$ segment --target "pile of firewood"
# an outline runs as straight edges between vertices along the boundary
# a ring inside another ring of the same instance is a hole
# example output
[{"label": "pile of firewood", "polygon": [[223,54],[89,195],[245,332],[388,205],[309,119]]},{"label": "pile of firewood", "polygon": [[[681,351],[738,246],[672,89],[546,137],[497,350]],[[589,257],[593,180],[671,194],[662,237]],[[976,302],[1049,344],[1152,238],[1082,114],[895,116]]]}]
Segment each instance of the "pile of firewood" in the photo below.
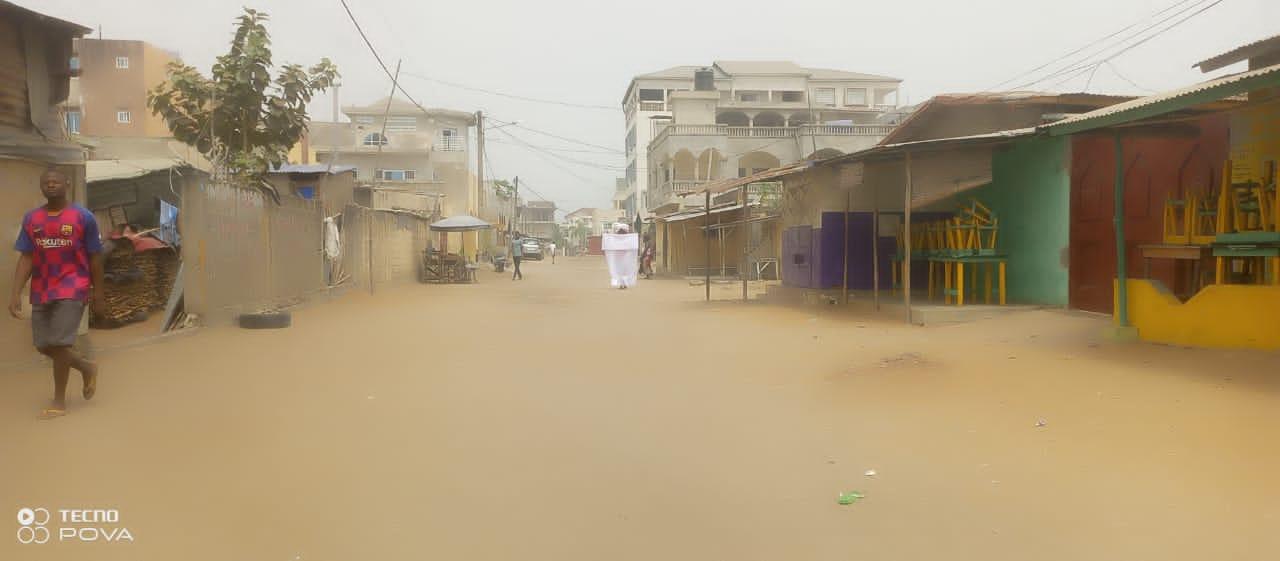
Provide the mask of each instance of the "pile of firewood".
[{"label": "pile of firewood", "polygon": [[175,281],[179,265],[179,257],[176,251],[170,248],[163,248],[135,253],[132,243],[124,238],[114,242],[105,256],[104,273],[106,307],[103,316],[93,315],[94,327],[109,328],[146,320],[150,313],[164,308]]}]

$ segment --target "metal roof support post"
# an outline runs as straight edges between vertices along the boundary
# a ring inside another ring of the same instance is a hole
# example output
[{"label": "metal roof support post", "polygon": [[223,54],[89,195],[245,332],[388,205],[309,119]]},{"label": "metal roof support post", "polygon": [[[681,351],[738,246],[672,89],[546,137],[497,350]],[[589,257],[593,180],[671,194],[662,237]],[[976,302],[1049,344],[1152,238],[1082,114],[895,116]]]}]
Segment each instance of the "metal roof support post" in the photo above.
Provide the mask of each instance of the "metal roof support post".
[{"label": "metal roof support post", "polygon": [[704,239],[705,259],[704,263],[705,299],[708,303],[710,300],[710,283],[711,279],[710,270],[711,261],[710,240],[710,221],[711,199],[709,191],[704,191],[705,198],[704,207]]},{"label": "metal roof support post", "polygon": [[748,301],[748,279],[747,266],[749,255],[749,246],[751,235],[751,226],[747,221],[749,217],[748,196],[747,190],[748,186],[744,185],[741,189],[740,198],[742,205],[742,219],[741,223],[742,229],[740,233],[743,239],[743,250],[742,259],[739,267],[739,271],[742,277],[742,297],[744,303]]},{"label": "metal roof support post", "polygon": [[1113,221],[1116,244],[1117,288],[1116,316],[1118,327],[1122,328],[1129,327],[1127,305],[1127,261],[1124,214],[1124,155],[1121,131],[1117,130],[1113,132],[1115,166],[1114,175],[1114,216]]},{"label": "metal roof support post", "polygon": [[878,192],[873,190],[873,217],[872,252],[873,262],[872,266],[873,278],[873,303],[875,311],[880,311],[879,296],[879,256],[878,249],[880,233],[879,230],[879,215]]},{"label": "metal roof support post", "polygon": [[849,187],[846,194],[846,202],[843,219],[843,241],[842,246],[843,250],[842,263],[842,303],[847,306],[849,301],[848,273],[850,244],[849,239],[850,217],[852,193],[852,187]]},{"label": "metal roof support post", "polygon": [[903,246],[902,265],[902,276],[904,300],[908,323],[911,323],[911,293],[912,289],[911,274],[912,241],[911,237],[912,191],[911,162],[911,152],[905,151],[905,190],[904,213]]}]

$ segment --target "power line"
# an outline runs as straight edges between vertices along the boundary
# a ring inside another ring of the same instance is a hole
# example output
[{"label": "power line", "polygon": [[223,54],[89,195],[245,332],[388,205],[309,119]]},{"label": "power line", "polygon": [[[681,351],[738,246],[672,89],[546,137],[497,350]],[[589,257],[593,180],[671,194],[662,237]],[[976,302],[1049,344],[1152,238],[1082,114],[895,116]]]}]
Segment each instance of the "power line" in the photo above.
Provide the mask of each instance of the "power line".
[{"label": "power line", "polygon": [[403,73],[408,76],[464,90],[531,102],[563,106],[567,107],[616,111],[621,111],[620,107],[576,103],[536,98],[508,93],[451,82],[419,74],[408,72]]},{"label": "power line", "polygon": [[[530,143],[521,139],[519,143],[514,143],[507,141],[498,141],[497,144],[514,145],[523,145],[537,150],[546,152],[564,160],[594,167],[604,167],[614,169],[623,169],[623,166],[593,162],[569,157],[553,153],[564,151],[558,149]],[[588,154],[600,156],[606,155],[598,152],[585,152]],[[616,158],[621,156],[609,154],[608,156]],[[579,153],[583,151],[575,151],[571,150],[568,152]]]},{"label": "power line", "polygon": [[[526,188],[531,192],[538,196],[539,200],[553,200],[543,195],[530,185],[527,177],[523,177],[521,181],[522,188]],[[490,177],[498,178],[492,166],[493,158],[489,156],[486,149],[486,153],[485,162]],[[582,202],[597,201],[597,199],[560,199],[571,202]],[[489,139],[488,142],[492,142],[493,139]]]},{"label": "power line", "polygon": [[[533,151],[532,153],[547,162],[564,172],[570,175],[588,185],[595,185],[596,183],[579,175],[571,170],[568,169],[554,160],[549,158],[540,152]],[[496,129],[511,138],[518,140],[508,132],[502,129]]]},{"label": "power line", "polygon": [[[1202,0],[1168,16],[1133,34],[1094,53],[1076,61],[1073,65],[1018,87],[1014,89],[1020,89],[1061,76],[1068,75],[1061,83],[1068,81],[1143,44],[1159,36],[1221,3],[1224,0],[1215,0],[1208,4],[1203,3],[1209,0]],[[1108,55],[1104,58],[1090,63],[1089,58],[1098,57],[1102,52],[1139,37],[1163,23],[1197,8],[1200,8],[1187,16]]]},{"label": "power line", "polygon": [[[571,148],[551,147],[539,145],[543,149],[558,152],[576,153],[589,154],[606,155],[614,157],[621,157],[621,154],[617,154],[612,152],[607,152],[599,150],[575,149]],[[497,139],[493,139],[488,142],[496,142],[500,144],[510,144],[509,142]]]},{"label": "power line", "polygon": [[[1066,78],[1054,84],[1054,87],[1058,86],[1078,77],[1091,70],[1096,73],[1097,68],[1115,58],[1141,45],[1204,12],[1222,2],[1224,0],[1217,0],[1182,19],[1133,44],[1129,45],[1123,49],[1114,53],[1109,56],[1090,65],[1084,65],[1080,66]],[[1086,91],[1090,83],[1086,83]],[[1092,77],[1090,73],[1090,82]]]},{"label": "power line", "polygon": [[[527,179],[521,179],[522,188],[527,188],[536,195],[537,195],[540,200],[556,203],[556,201],[543,195],[527,183],[529,183]],[[598,199],[561,199],[561,201],[571,203],[598,202]],[[557,206],[554,210],[568,215],[572,211]]]},{"label": "power line", "polygon": [[395,87],[393,91],[398,90],[412,103],[425,114],[429,112],[401,86],[396,78],[381,57],[362,28],[352,12],[346,0],[340,0],[350,20],[353,24],[359,34],[388,78],[391,78]]},{"label": "power line", "polygon": [[[1187,6],[1183,0],[1144,19],[1146,25],[1134,32],[1120,37],[1113,41],[1106,42],[1099,47],[1091,50],[1082,57],[1078,58],[1039,78],[1013,88],[1013,90],[1018,90],[1068,74],[1072,74],[1072,78],[1082,73],[1081,69],[1090,67],[1089,61],[1109,50],[1143,35],[1170,19],[1175,18],[1203,4],[1210,0],[1196,0]],[[1136,26],[1138,24],[1134,24],[1109,37],[1114,37]],[[1172,13],[1154,21],[1149,21],[1154,18],[1158,18],[1171,11]],[[1102,42],[1106,39],[1087,46],[1086,49]]]},{"label": "power line", "polygon": [[539,200],[545,201],[554,202],[553,200],[543,195],[539,192],[533,188],[526,178],[523,182],[522,188],[523,187],[537,196]]},{"label": "power line", "polygon": [[1113,73],[1115,75],[1136,88],[1153,93],[1157,91],[1155,90],[1141,86],[1120,72],[1116,66],[1109,61],[1104,64],[1106,64]]},{"label": "power line", "polygon": [[490,117],[490,120],[510,126],[514,126],[538,134],[577,144],[600,149],[608,151],[612,153],[625,154],[622,150],[619,150],[605,146],[590,143],[562,136],[532,128],[516,122],[509,122]]},{"label": "power line", "polygon": [[557,154],[540,147],[531,144],[516,136],[508,131],[499,128],[503,134],[516,141],[520,145],[530,149],[539,151],[545,153],[550,156],[567,162],[603,170],[616,172],[625,170],[625,166],[618,166],[594,163]]},{"label": "power line", "polygon": [[1192,0],[1179,0],[1179,1],[1157,12],[1116,31],[1108,35],[1088,43],[1083,46],[1049,61],[1041,65],[998,83],[981,91],[998,91],[994,89],[1018,79],[1032,74],[1052,65],[1061,60],[1079,53],[1095,45],[1112,38],[1131,29],[1152,18]]},{"label": "power line", "polygon": [[[1045,82],[1063,76],[1068,76],[1061,81],[1054,84],[1054,86],[1069,81],[1093,68],[1097,64],[1101,64],[1092,60],[1109,50],[1122,45],[1149,32],[1170,19],[1175,18],[1203,4],[1210,0],[1196,0],[1191,5],[1174,4],[1177,10],[1161,19],[1151,22],[1134,32],[1107,43],[1083,56],[1065,64],[1056,70],[1012,89],[1021,89],[1039,83]],[[1150,17],[1157,17],[1169,10],[1165,9]]]}]

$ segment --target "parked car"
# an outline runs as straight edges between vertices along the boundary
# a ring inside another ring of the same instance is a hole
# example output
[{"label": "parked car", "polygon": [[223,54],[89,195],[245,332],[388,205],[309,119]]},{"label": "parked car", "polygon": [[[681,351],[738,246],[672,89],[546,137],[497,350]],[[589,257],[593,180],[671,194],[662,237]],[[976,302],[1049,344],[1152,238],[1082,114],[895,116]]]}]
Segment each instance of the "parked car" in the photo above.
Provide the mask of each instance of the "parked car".
[{"label": "parked car", "polygon": [[530,238],[522,240],[522,258],[526,260],[542,260],[543,258],[542,249],[539,240]]}]

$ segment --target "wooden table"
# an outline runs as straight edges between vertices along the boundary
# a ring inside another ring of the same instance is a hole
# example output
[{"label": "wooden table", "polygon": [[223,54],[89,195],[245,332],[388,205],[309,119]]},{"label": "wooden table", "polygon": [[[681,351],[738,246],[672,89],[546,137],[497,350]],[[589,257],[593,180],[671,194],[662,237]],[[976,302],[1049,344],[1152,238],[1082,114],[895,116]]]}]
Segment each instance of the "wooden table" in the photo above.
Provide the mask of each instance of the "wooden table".
[{"label": "wooden table", "polygon": [[973,282],[976,287],[976,278],[977,272],[985,269],[985,281],[984,302],[991,305],[992,281],[992,264],[998,272],[998,301],[1000,305],[1005,305],[1007,301],[1006,276],[1008,257],[1003,255],[969,255],[965,256],[932,256],[927,258],[929,265],[929,285],[930,299],[932,299],[935,286],[935,264],[942,264],[944,284],[943,292],[945,303],[950,304],[954,295],[956,306],[963,306],[965,293],[965,265],[973,267],[970,271],[974,274]]},{"label": "wooden table", "polygon": [[[1199,291],[1204,286],[1202,268],[1202,262],[1212,256],[1212,248],[1208,246],[1179,244],[1165,244],[1147,244],[1138,246],[1143,256],[1144,270],[1144,278],[1151,279],[1151,259],[1168,259],[1175,260],[1175,276],[1177,272],[1177,262],[1191,261],[1190,273],[1187,288],[1187,293],[1182,295],[1184,300]],[[1169,287],[1176,292],[1177,287]]]}]

